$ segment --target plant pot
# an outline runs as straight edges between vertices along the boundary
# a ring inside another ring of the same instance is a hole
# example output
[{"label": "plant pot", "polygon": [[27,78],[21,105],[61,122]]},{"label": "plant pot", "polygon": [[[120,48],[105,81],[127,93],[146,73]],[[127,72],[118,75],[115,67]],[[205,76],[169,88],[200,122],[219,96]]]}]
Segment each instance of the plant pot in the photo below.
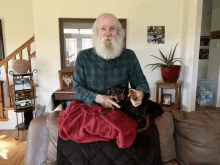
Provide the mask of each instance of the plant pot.
[{"label": "plant pot", "polygon": [[161,75],[164,82],[174,83],[177,82],[178,79],[180,74],[181,66],[182,65],[174,65],[170,67],[166,66],[162,66],[161,69]]}]

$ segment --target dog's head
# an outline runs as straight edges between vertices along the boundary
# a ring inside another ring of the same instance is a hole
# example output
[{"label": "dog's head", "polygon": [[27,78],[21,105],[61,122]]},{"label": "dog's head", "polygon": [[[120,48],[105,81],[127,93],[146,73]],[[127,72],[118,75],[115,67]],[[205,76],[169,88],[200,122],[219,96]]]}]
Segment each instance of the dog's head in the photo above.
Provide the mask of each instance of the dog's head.
[{"label": "dog's head", "polygon": [[122,84],[118,85],[116,85],[111,88],[108,88],[106,94],[107,95],[111,96],[111,97],[114,101],[119,102],[125,100],[126,96],[127,98],[128,92],[128,87],[126,85]]}]

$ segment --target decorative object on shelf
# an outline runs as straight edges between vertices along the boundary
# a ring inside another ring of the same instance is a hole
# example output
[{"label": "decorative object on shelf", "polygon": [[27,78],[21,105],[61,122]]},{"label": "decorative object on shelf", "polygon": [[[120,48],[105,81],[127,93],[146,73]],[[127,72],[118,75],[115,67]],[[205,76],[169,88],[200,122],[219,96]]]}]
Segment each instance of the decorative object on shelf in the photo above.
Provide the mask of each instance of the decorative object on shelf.
[{"label": "decorative object on shelf", "polygon": [[59,72],[58,70],[59,74],[60,88],[62,89],[72,89],[73,87],[73,74],[74,70],[59,70]]},{"label": "decorative object on shelf", "polygon": [[32,101],[30,100],[33,100],[29,97],[28,96],[24,97],[15,97],[14,101],[15,100],[16,109],[21,109],[26,108],[33,107]]},{"label": "decorative object on shelf", "polygon": [[14,90],[16,91],[31,90],[31,87],[29,78],[16,78],[18,79],[14,79]]},{"label": "decorative object on shelf", "polygon": [[46,105],[42,106],[39,104],[38,104],[33,112],[35,113],[35,117],[41,116],[45,114]]},{"label": "decorative object on shelf", "polygon": [[15,73],[28,73],[26,72],[30,69],[31,63],[28,61],[23,59],[21,60],[17,60],[13,61],[12,67]]},{"label": "decorative object on shelf", "polygon": [[170,106],[171,104],[171,94],[163,94],[162,99],[162,105],[166,105]]},{"label": "decorative object on shelf", "polygon": [[172,53],[172,48],[169,55],[169,58],[166,54],[166,56],[162,53],[160,49],[159,50],[160,53],[162,57],[162,59],[157,57],[153,55],[150,55],[160,60],[165,63],[161,63],[149,64],[144,67],[151,65],[152,71],[157,68],[160,67],[161,69],[161,75],[164,82],[174,83],[177,82],[178,79],[180,74],[181,66],[182,65],[174,65],[174,63],[178,61],[182,64],[183,64],[180,59],[181,58],[174,58],[175,51],[178,44],[178,42],[175,47],[173,52]]}]

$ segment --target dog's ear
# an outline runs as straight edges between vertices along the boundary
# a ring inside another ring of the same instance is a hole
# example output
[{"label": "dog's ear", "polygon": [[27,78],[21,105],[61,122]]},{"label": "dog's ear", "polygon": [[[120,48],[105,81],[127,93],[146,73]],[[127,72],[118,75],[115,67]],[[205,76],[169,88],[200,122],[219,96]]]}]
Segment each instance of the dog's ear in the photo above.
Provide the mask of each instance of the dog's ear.
[{"label": "dog's ear", "polygon": [[108,88],[106,92],[106,95],[111,95],[111,88]]}]

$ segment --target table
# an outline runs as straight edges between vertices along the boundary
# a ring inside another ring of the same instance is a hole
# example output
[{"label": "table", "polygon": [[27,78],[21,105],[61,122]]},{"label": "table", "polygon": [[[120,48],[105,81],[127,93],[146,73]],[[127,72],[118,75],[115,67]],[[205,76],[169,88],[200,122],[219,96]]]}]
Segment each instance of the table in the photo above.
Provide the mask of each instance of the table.
[{"label": "table", "polygon": [[52,97],[56,108],[60,103],[62,105],[62,109],[65,109],[66,107],[66,101],[68,101],[77,100],[77,99],[72,89],[70,90],[63,90],[60,89],[56,90],[54,93],[53,91]]},{"label": "table", "polygon": [[[179,80],[175,83],[169,83],[162,81],[164,80],[160,80],[156,82],[157,89],[156,90],[156,102],[161,105],[164,111],[180,110],[181,102],[181,91],[182,81]],[[166,105],[163,105],[162,103],[163,89],[175,89],[175,103],[171,103],[171,105],[170,106]],[[159,90],[161,87],[161,99],[159,103]]]}]

